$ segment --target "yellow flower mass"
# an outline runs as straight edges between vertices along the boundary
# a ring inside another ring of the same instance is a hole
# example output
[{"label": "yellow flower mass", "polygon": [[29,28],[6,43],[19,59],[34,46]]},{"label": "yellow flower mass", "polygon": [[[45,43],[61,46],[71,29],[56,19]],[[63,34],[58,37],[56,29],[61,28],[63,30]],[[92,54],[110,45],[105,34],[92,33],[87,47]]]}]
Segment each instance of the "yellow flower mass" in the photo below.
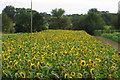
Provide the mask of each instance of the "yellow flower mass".
[{"label": "yellow flower mass", "polygon": [[107,44],[104,44],[103,42],[96,39],[95,38],[84,31],[62,30],[44,30],[44,31],[32,33],[18,33],[15,35],[3,35],[2,42],[2,69],[2,77],[5,78],[55,78],[112,78],[116,78],[120,77],[120,52],[115,49],[111,46]]}]

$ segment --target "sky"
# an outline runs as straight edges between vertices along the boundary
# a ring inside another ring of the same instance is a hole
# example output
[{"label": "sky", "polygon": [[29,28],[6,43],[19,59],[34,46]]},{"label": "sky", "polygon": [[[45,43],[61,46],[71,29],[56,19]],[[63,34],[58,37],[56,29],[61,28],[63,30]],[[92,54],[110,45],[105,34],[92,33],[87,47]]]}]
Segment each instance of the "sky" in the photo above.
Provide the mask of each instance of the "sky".
[{"label": "sky", "polygon": [[[97,8],[99,12],[100,11],[109,11],[111,13],[117,13],[118,11],[118,3],[120,0],[32,0],[33,6],[33,10],[35,10],[39,12],[44,12],[51,13],[52,9],[59,8],[61,8],[65,10],[66,14],[85,14],[87,13],[89,9],[93,8]],[[4,8],[8,5],[11,5],[15,7],[16,8],[31,8],[31,0],[0,0],[0,14]]]}]

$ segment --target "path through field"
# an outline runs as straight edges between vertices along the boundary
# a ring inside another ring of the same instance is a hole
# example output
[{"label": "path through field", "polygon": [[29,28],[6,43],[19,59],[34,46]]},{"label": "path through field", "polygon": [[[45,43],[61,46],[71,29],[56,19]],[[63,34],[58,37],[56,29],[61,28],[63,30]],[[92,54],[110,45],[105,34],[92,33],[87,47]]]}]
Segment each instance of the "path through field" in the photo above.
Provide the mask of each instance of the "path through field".
[{"label": "path through field", "polygon": [[120,51],[120,44],[114,41],[104,37],[98,36],[94,36],[95,38],[100,40],[104,42],[105,44],[109,44],[113,46],[113,48],[118,49],[116,50]]}]

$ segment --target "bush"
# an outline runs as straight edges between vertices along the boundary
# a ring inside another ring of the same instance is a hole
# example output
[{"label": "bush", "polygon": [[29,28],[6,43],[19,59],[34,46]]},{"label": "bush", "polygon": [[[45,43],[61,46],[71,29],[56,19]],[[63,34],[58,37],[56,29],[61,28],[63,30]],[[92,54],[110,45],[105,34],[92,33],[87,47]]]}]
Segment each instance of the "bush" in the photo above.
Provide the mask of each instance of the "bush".
[{"label": "bush", "polygon": [[99,36],[103,34],[104,33],[109,33],[120,32],[120,30],[95,30],[94,33],[95,36]]},{"label": "bush", "polygon": [[103,33],[101,36],[108,38],[120,43],[120,32],[119,34],[113,33]]}]

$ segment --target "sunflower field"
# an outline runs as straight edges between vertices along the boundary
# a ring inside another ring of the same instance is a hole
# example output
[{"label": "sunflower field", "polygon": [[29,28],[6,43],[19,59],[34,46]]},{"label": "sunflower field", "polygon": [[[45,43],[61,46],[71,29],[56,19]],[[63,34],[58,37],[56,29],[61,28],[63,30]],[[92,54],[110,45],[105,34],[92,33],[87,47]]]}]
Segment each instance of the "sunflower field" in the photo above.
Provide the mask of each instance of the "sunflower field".
[{"label": "sunflower field", "polygon": [[110,45],[104,43],[96,39],[92,36],[88,34],[84,31],[60,30],[45,30],[45,31],[33,33],[25,33],[13,35],[4,35],[2,38],[2,77],[5,78],[52,78],[50,79],[59,78],[116,78],[120,77],[120,52],[119,52]]}]

